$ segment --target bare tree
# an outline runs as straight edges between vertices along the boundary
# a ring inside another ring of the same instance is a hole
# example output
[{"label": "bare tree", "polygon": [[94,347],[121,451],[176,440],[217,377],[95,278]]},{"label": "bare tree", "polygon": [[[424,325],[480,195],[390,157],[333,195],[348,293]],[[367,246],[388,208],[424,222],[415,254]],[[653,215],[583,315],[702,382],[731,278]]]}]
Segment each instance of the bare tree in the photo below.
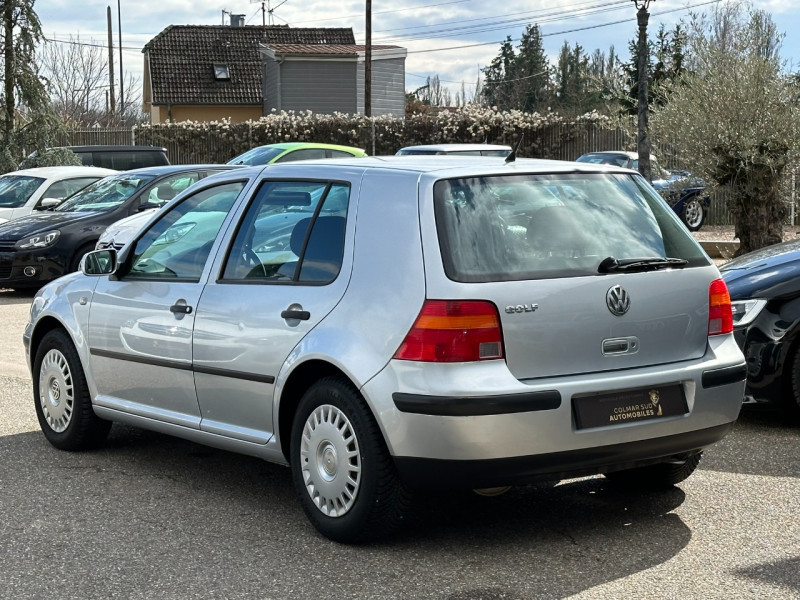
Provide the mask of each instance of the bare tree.
[{"label": "bare tree", "polygon": [[48,41],[39,53],[42,73],[48,82],[48,89],[54,109],[65,124],[73,126],[114,125],[132,124],[142,121],[140,87],[138,80],[128,73],[125,83],[125,102],[122,106],[117,100],[117,111],[112,114],[109,109],[108,56],[103,44],[92,41],[82,42],[79,36],[70,37],[69,41]]}]

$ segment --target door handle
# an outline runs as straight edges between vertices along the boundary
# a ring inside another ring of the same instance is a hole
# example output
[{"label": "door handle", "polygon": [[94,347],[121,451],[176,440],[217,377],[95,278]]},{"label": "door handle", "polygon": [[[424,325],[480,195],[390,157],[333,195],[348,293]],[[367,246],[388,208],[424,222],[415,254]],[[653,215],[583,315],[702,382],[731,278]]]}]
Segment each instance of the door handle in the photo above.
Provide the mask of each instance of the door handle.
[{"label": "door handle", "polygon": [[175,304],[170,306],[169,310],[174,314],[185,314],[187,315],[192,313],[193,307],[185,304]]},{"label": "door handle", "polygon": [[310,311],[292,309],[288,309],[281,312],[281,318],[285,319],[310,320]]}]

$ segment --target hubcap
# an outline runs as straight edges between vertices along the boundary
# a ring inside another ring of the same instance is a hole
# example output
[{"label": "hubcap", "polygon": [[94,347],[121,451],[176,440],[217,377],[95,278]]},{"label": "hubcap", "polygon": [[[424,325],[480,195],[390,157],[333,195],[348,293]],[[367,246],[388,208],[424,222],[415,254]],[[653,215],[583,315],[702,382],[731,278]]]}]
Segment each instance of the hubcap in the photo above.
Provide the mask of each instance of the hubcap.
[{"label": "hubcap", "polygon": [[696,227],[700,225],[702,221],[703,210],[700,204],[697,200],[691,200],[686,206],[686,221],[689,226]]},{"label": "hubcap", "polygon": [[331,405],[323,405],[316,408],[307,419],[303,430],[300,449],[302,475],[307,492],[317,508],[325,515],[331,517],[341,517],[349,511],[356,499],[360,485],[361,467],[358,441],[350,421],[340,409]]},{"label": "hubcap", "polygon": [[69,424],[73,413],[75,398],[71,371],[65,356],[59,351],[54,349],[47,352],[41,364],[39,376],[39,400],[43,415],[49,427],[54,431],[58,433],[65,431]]}]

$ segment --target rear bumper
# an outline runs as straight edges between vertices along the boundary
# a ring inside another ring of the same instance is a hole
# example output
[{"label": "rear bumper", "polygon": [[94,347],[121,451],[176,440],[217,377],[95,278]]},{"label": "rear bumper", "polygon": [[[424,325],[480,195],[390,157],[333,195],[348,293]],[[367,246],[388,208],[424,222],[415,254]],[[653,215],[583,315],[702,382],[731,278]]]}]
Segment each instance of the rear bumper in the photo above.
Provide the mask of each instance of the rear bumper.
[{"label": "rear bumper", "polygon": [[733,426],[733,422],[711,428],[663,437],[585,449],[500,459],[480,460],[446,460],[410,457],[395,457],[395,462],[401,479],[411,487],[427,489],[469,488],[480,488],[529,483],[536,481],[571,478],[628,469],[664,461],[672,457],[697,452],[723,438]]}]

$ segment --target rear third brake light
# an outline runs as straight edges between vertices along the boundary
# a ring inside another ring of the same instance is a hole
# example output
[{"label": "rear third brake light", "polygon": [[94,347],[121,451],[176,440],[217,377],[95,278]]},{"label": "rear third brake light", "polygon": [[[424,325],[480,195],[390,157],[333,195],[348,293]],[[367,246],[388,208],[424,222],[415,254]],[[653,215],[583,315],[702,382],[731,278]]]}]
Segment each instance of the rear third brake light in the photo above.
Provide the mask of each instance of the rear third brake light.
[{"label": "rear third brake light", "polygon": [[504,358],[501,326],[497,309],[493,303],[485,301],[426,300],[414,324],[394,356],[395,359],[428,362],[468,362]]},{"label": "rear third brake light", "polygon": [[731,333],[733,330],[733,321],[731,301],[727,287],[723,279],[718,279],[710,283],[709,292],[709,303],[708,336]]}]

